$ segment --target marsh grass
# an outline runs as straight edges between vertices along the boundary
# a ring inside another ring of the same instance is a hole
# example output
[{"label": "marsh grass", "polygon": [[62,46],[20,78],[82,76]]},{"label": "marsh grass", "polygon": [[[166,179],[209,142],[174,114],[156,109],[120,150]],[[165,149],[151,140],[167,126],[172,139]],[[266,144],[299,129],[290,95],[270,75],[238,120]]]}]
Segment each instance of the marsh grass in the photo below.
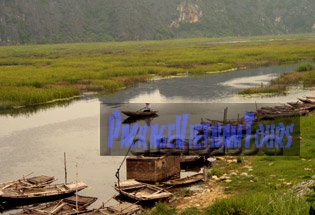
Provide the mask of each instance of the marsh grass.
[{"label": "marsh grass", "polygon": [[309,63],[305,63],[307,64],[302,64],[297,67],[296,70],[288,73],[283,74],[276,78],[272,80],[271,79],[270,85],[265,86],[261,85],[260,87],[254,87],[243,89],[239,91],[239,94],[279,94],[284,93],[288,90],[288,86],[304,85],[303,86],[304,88],[313,87],[311,86],[315,84],[315,70],[313,70],[313,66]]},{"label": "marsh grass", "polygon": [[172,208],[170,208],[166,202],[158,202],[154,205],[156,206],[151,210],[147,210],[142,213],[142,214],[147,215],[175,215],[176,213],[176,209]]},{"label": "marsh grass", "polygon": [[313,65],[309,63],[303,63],[305,64],[300,64],[296,70],[298,72],[310,71],[314,69]]},{"label": "marsh grass", "polygon": [[260,215],[270,215],[268,214],[277,215],[294,215],[307,214],[310,206],[305,200],[305,198],[297,198],[293,195],[287,194],[282,194],[273,192],[268,194],[263,194],[259,193],[254,195],[250,194],[244,195],[239,195],[232,198],[228,199],[217,200],[214,204],[206,208],[205,212],[199,214],[210,215],[253,215],[251,214]]},{"label": "marsh grass", "polygon": [[[227,38],[214,38],[186,39],[159,41],[92,43],[60,44],[50,45],[0,46],[0,94],[4,94],[4,90],[9,95],[0,97],[2,103],[9,107],[13,104],[26,105],[56,99],[50,96],[44,96],[40,99],[32,93],[25,93],[22,98],[16,95],[14,88],[20,88],[29,91],[36,89],[41,93],[46,94],[51,90],[46,87],[57,88],[61,85],[67,86],[68,90],[58,93],[56,98],[64,98],[78,94],[77,90],[84,91],[111,92],[146,81],[155,75],[164,76],[171,76],[181,74],[202,74],[230,70],[234,68],[267,66],[277,64],[304,62],[312,60],[315,50],[314,41],[307,35],[293,35],[289,36],[276,37]],[[233,43],[228,41],[246,40],[247,42]],[[295,37],[295,41],[287,40],[288,37]]]},{"label": "marsh grass", "polygon": [[290,193],[270,192],[272,193],[263,193],[240,195],[235,196],[231,198],[221,199],[216,200],[213,204],[203,209],[199,209],[195,207],[190,207],[180,211],[170,207],[166,203],[162,202],[157,203],[154,208],[150,210],[146,210],[143,214],[150,215],[176,215],[174,214],[183,215],[193,214],[196,215],[263,215],[296,215],[307,214],[311,203],[306,202],[306,198],[302,197],[298,198]]},{"label": "marsh grass", "polygon": [[271,86],[278,85],[295,85],[301,82],[307,74],[306,72],[297,72],[291,71],[293,72],[286,73],[281,75],[275,79],[273,80],[271,80]]},{"label": "marsh grass", "polygon": [[0,93],[0,99],[3,103],[1,104],[3,109],[9,108],[13,106],[20,106],[18,105],[26,106],[45,103],[45,102],[73,97],[80,94],[79,90],[74,89],[70,87],[55,87],[51,88],[47,87],[48,88],[25,87],[3,87]]},{"label": "marsh grass", "polygon": [[258,87],[246,88],[242,90],[239,91],[239,94],[278,94],[284,92],[286,90],[286,86],[281,84],[282,85],[278,84],[274,85],[275,84],[271,85]]}]

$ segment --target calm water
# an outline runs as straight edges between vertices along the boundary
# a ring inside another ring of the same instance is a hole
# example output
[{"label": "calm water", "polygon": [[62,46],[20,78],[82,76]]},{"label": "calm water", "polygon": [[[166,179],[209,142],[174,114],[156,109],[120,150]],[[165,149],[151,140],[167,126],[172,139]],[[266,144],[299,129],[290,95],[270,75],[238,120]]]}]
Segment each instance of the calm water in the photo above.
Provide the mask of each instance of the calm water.
[{"label": "calm water", "polygon": [[[124,158],[120,156],[100,156],[100,138],[102,131],[100,124],[104,119],[100,113],[105,110],[111,111],[117,108],[116,103],[140,103],[132,108],[141,108],[145,100],[150,100],[153,106],[163,110],[170,117],[175,116],[177,112],[168,107],[167,103],[201,103],[205,102],[220,103],[285,103],[289,101],[296,101],[296,97],[313,94],[308,91],[303,91],[298,89],[286,96],[245,98],[235,95],[240,88],[256,85],[267,84],[270,79],[282,73],[294,70],[296,66],[291,67],[274,67],[237,71],[199,77],[185,77],[154,81],[129,89],[101,99],[84,99],[73,102],[63,107],[57,107],[41,110],[34,113],[17,115],[0,115],[0,162],[1,170],[0,181],[7,181],[16,179],[28,174],[37,175],[41,174],[55,176],[61,184],[64,180],[64,152],[66,153],[68,181],[81,180],[91,187],[80,192],[83,195],[95,196],[100,199],[92,206],[97,208],[101,203],[109,199],[117,193],[113,188],[116,171]],[[121,179],[125,179],[125,165],[122,165],[120,172]],[[216,114],[222,116],[223,109]],[[201,116],[197,114],[198,121]],[[109,204],[116,202],[112,200]]]}]

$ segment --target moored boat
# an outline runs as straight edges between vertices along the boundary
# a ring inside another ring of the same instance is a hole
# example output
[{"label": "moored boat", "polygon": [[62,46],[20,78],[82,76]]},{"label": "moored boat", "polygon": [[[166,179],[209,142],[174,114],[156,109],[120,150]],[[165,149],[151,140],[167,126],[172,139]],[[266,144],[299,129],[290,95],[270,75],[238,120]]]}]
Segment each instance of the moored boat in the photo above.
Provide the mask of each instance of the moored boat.
[{"label": "moored boat", "polygon": [[194,163],[202,161],[204,161],[204,157],[200,156],[191,156],[187,155],[189,156],[181,156],[180,158],[180,162],[184,164],[185,163]]},{"label": "moored boat", "polygon": [[14,187],[5,187],[0,190],[0,205],[5,208],[14,206],[25,205],[42,202],[52,201],[67,197],[68,197],[79,191],[88,187],[85,183],[81,182],[73,182],[71,183],[53,184],[43,187],[20,187],[17,189]]},{"label": "moored boat", "polygon": [[129,215],[138,214],[138,212],[143,208],[139,205],[127,202],[122,202],[122,203],[115,205],[106,207],[104,206],[98,209],[93,209],[90,211],[85,213],[81,213],[79,214],[90,215]]},{"label": "moored boat", "polygon": [[24,206],[23,211],[16,213],[16,215],[31,214],[36,215],[43,215],[47,214],[62,215],[80,214],[88,211],[87,207],[88,207],[97,200],[97,197],[82,196],[78,195],[75,195],[68,197],[61,200],[51,202],[38,205],[39,206],[29,207],[25,207]]},{"label": "moored boat", "polygon": [[23,177],[20,179],[13,181],[6,182],[0,183],[0,189],[9,188],[9,187],[13,187],[16,189],[26,187],[44,187],[50,184],[54,181],[56,180],[54,176],[38,175],[40,176],[27,177]]},{"label": "moored boat", "polygon": [[119,192],[121,195],[129,198],[133,200],[141,203],[142,202],[155,202],[160,200],[164,200],[172,196],[172,193],[162,188],[152,185],[140,182],[137,181],[133,179],[128,179],[130,180],[120,181],[115,183],[115,190]]},{"label": "moored boat", "polygon": [[169,180],[165,182],[163,182],[163,184],[171,186],[182,186],[198,182],[204,179],[204,175],[203,173],[200,173],[196,174],[182,178],[177,179]]},{"label": "moored boat", "polygon": [[299,97],[298,100],[299,100],[306,103],[315,103],[315,97]]}]

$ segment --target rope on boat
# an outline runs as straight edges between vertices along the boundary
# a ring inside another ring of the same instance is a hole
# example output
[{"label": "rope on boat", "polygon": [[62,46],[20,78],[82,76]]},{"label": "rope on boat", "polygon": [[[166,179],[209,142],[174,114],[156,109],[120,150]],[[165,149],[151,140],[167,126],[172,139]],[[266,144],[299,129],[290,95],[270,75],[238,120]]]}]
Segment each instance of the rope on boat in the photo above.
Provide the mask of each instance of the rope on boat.
[{"label": "rope on boat", "polygon": [[[126,158],[130,151],[132,146],[134,143],[135,137],[134,138],[131,144],[130,145],[128,150],[125,156],[124,157],[124,158],[120,165],[115,174],[115,176],[118,180],[118,185],[120,191],[120,183],[119,183],[120,181],[119,172],[123,164],[126,159]],[[138,133],[140,128],[138,128],[137,132],[135,136],[136,136],[137,136]]]}]

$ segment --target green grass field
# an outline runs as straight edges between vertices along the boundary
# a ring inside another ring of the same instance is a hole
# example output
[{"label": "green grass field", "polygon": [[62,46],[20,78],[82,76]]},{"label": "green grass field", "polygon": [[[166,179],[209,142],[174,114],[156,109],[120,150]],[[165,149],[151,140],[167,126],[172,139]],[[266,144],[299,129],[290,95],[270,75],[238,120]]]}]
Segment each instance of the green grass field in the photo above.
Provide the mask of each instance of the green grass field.
[{"label": "green grass field", "polygon": [[156,76],[166,76],[186,73],[199,75],[211,72],[230,70],[234,68],[255,67],[303,62],[314,62],[315,40],[311,35],[291,35],[287,36],[279,36],[240,38],[213,38],[158,41],[124,42],[43,45],[7,46],[0,47],[0,109],[9,109],[16,106],[29,106],[43,103],[57,99],[57,100],[79,96],[84,92],[110,93],[143,82]]},{"label": "green grass field", "polygon": [[[315,157],[314,131],[315,127],[315,112],[300,118],[301,139],[300,142],[300,156],[248,156],[236,157],[242,163],[227,163],[223,161],[216,161],[209,171],[209,176],[214,175],[220,176],[226,173],[237,172],[239,173],[231,177],[231,182],[229,183],[222,181],[217,182],[211,181],[212,186],[228,187],[229,189],[225,192],[232,195],[232,197],[223,199],[217,199],[214,203],[204,208],[193,206],[187,208],[183,210],[179,210],[164,203],[158,203],[153,209],[145,211],[145,214],[151,215],[168,214],[179,214],[184,215],[189,214],[212,215],[250,215],[254,214],[263,215],[295,215],[308,214],[310,205],[315,206],[315,202],[306,202],[307,196],[298,197],[299,190],[294,187],[300,183],[307,181],[306,176],[315,176],[315,165],[314,161]],[[249,177],[240,175],[240,173],[248,173]]]}]

